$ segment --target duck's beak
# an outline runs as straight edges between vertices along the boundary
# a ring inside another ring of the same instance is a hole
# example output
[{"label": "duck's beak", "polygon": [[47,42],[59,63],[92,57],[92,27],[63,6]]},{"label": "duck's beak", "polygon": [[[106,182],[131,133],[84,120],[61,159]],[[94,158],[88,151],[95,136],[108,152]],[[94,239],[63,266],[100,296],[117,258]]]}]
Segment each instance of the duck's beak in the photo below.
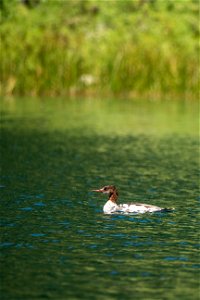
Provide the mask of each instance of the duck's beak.
[{"label": "duck's beak", "polygon": [[91,190],[94,192],[103,192],[103,189],[98,189],[96,190]]}]

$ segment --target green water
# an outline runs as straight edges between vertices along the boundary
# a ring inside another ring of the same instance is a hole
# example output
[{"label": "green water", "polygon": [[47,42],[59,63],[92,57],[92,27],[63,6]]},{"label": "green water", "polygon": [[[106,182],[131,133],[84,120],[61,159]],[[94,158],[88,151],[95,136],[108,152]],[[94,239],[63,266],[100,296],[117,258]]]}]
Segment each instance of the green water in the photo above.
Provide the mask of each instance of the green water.
[{"label": "green water", "polygon": [[[198,104],[191,102],[134,102],[122,100],[112,100],[24,99],[7,99],[1,101],[1,209],[1,300],[48,299],[114,299],[174,299],[197,300],[199,295],[198,214],[198,168]],[[107,184],[114,184],[119,188],[120,202],[139,201],[165,207],[174,207],[175,211],[171,213],[136,215],[103,215],[102,208],[106,199],[103,195],[92,194],[91,189],[102,187]]]}]

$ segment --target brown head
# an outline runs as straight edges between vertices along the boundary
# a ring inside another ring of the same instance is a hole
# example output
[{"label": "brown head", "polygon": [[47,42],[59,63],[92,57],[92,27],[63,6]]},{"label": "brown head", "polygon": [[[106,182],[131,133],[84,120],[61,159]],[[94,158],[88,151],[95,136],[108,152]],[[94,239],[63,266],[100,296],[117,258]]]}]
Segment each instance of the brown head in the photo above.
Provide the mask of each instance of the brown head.
[{"label": "brown head", "polygon": [[100,189],[94,190],[93,191],[98,192],[105,193],[103,194],[108,194],[109,200],[110,200],[115,203],[117,202],[118,194],[118,192],[115,186],[111,185],[107,185],[109,186],[104,186],[104,187]]}]

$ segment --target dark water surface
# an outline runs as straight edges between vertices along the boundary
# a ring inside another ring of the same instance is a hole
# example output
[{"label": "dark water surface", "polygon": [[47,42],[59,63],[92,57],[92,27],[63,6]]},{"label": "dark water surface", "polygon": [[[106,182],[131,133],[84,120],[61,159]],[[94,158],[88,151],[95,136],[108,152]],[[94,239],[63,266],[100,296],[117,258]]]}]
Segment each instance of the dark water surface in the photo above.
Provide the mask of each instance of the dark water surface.
[{"label": "dark water surface", "polygon": [[[80,101],[50,100],[12,99],[1,101],[1,186],[1,300],[24,299],[147,299],[199,299],[199,242],[197,213],[199,200],[198,191],[198,106],[194,103],[149,103],[144,103],[125,101],[106,101],[84,100]],[[174,207],[175,211],[171,213],[136,215],[104,215],[101,210],[106,199],[103,195],[92,194],[91,189],[100,187],[107,184],[115,184],[119,189],[121,202],[139,201],[165,207]]]}]

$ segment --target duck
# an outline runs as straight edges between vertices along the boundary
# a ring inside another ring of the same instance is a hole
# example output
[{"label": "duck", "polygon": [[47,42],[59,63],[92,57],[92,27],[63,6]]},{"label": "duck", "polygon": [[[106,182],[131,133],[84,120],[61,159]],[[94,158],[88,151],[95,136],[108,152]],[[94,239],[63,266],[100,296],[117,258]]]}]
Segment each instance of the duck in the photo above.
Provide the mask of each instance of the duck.
[{"label": "duck", "polygon": [[103,208],[104,215],[105,214],[122,213],[126,214],[131,213],[139,213],[143,214],[144,213],[165,212],[172,211],[173,209],[158,207],[160,206],[151,205],[143,203],[135,203],[119,204],[117,203],[118,197],[118,193],[117,188],[113,185],[108,185],[98,189],[92,190],[93,192],[97,192],[101,193],[106,194],[108,195],[108,199]]}]

